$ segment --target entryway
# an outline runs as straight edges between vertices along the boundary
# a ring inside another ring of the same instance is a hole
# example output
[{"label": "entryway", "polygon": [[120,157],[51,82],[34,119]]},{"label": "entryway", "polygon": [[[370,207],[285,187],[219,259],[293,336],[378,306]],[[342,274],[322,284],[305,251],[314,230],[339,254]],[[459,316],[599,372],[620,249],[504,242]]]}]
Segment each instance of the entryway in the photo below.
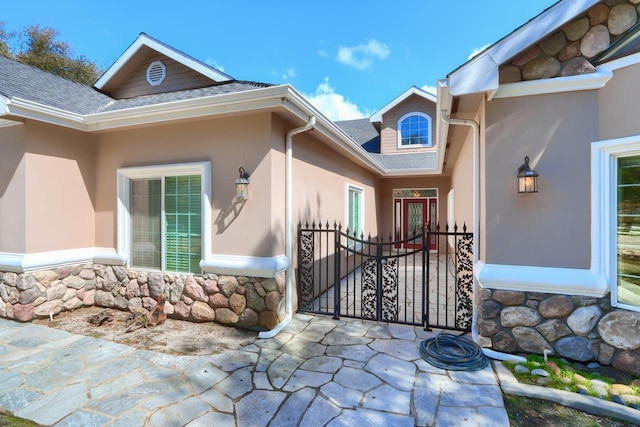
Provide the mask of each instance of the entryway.
[{"label": "entryway", "polygon": [[[429,225],[430,231],[434,232],[438,222],[438,198],[437,189],[393,189],[394,201],[394,227],[395,239],[399,245],[406,241],[404,248],[409,249],[418,249],[412,245],[417,244],[411,237],[422,233],[425,226]],[[433,251],[437,250],[437,238],[432,236],[428,241],[429,249]],[[423,242],[417,242],[418,245]]]}]

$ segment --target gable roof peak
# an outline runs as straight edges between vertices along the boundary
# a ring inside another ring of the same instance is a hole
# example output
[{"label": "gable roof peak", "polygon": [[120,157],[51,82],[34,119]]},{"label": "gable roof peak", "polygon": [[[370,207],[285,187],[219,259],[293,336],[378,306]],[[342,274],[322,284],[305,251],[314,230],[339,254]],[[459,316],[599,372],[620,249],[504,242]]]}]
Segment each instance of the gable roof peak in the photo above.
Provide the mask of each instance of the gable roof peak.
[{"label": "gable roof peak", "polygon": [[225,73],[214,68],[142,32],[141,32],[137,38],[113,64],[104,73],[95,83],[94,87],[99,90],[103,90],[124,71],[126,65],[135,59],[137,53],[144,47],[151,49],[174,60],[179,63],[209,78],[215,82],[223,82],[233,80],[233,78]]},{"label": "gable roof peak", "polygon": [[436,103],[437,101],[436,95],[415,86],[413,86],[406,91],[376,112],[370,117],[370,123],[378,123],[382,122],[382,116],[387,112],[398,105],[409,97],[413,95],[418,95],[426,100],[431,102]]}]

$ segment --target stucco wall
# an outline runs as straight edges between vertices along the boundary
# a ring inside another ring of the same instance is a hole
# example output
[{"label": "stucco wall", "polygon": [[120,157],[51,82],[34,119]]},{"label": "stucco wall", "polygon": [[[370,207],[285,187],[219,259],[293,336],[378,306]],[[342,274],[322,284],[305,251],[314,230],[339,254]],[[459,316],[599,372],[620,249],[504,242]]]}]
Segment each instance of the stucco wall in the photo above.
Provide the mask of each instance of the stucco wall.
[{"label": "stucco wall", "polygon": [[382,118],[381,137],[381,153],[385,154],[394,153],[408,153],[418,151],[424,151],[435,150],[435,148],[406,148],[398,149],[398,120],[407,113],[416,112],[421,112],[431,116],[431,132],[432,142],[435,143],[435,127],[436,120],[434,104],[416,95],[413,95],[386,113]]},{"label": "stucco wall", "polygon": [[26,163],[27,178],[26,183],[26,245],[25,252],[29,253],[82,248],[91,248],[95,246],[94,234],[95,224],[94,204],[95,198],[95,172],[96,157],[91,135],[77,131],[32,121],[27,121],[25,131]]},{"label": "stucco wall", "polygon": [[[486,263],[589,269],[590,265],[590,143],[598,138],[598,95],[596,91],[577,92],[492,100],[487,104],[486,121],[486,138],[481,155],[484,160],[483,176],[486,207],[483,223],[485,228]],[[517,194],[516,171],[523,162],[525,156],[529,156],[531,167],[539,173],[539,194]]]},{"label": "stucco wall", "polygon": [[614,71],[614,77],[608,82],[606,86],[598,91],[599,113],[599,140],[604,140],[630,136],[640,134],[640,122],[637,116],[637,100],[640,99],[640,86],[637,82],[640,71],[640,65],[637,64]]},{"label": "stucco wall", "polygon": [[1,151],[0,160],[0,252],[11,252],[24,253],[26,246],[26,194],[25,190],[26,184],[26,168],[24,134],[25,125],[20,124],[12,126],[0,128],[0,147]]},{"label": "stucco wall", "polygon": [[[271,175],[270,156],[270,115],[266,113],[221,119],[203,120],[107,133],[98,136],[97,155],[100,159],[97,171],[97,193],[96,206],[97,214],[96,239],[98,247],[116,247],[117,168],[149,165],[207,161],[211,162],[212,222],[212,251],[219,254],[236,255],[269,256],[283,253],[283,248],[273,244],[269,227],[271,207],[270,192]],[[238,177],[238,169],[241,165],[250,174],[249,199],[244,203],[238,203],[235,199],[235,181]]]}]

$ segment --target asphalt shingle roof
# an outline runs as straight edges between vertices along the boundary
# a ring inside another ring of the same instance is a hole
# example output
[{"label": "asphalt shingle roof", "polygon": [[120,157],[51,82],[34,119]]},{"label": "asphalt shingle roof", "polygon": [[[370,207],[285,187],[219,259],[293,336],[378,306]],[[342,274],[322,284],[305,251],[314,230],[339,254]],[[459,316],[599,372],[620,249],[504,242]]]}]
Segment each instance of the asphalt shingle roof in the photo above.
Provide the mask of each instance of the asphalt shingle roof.
[{"label": "asphalt shingle roof", "polygon": [[8,98],[20,98],[79,114],[88,114],[96,111],[114,100],[88,86],[71,81],[36,68],[5,57],[0,55],[0,94]]},{"label": "asphalt shingle roof", "polygon": [[384,167],[391,170],[416,169],[435,169],[437,166],[437,153],[432,151],[428,152],[419,153],[414,152],[405,154],[406,153],[380,154],[380,137],[378,132],[369,119],[357,119],[346,121],[338,121],[334,123],[339,127],[366,150],[370,155]]},{"label": "asphalt shingle roof", "polygon": [[208,87],[141,96],[129,99],[117,100],[89,86],[77,83],[36,68],[5,57],[0,56],[0,94],[8,98],[19,98],[43,104],[48,106],[83,115],[101,112],[122,110],[130,108],[154,105],[170,102],[245,91],[272,86],[269,84],[235,80],[219,83]]}]

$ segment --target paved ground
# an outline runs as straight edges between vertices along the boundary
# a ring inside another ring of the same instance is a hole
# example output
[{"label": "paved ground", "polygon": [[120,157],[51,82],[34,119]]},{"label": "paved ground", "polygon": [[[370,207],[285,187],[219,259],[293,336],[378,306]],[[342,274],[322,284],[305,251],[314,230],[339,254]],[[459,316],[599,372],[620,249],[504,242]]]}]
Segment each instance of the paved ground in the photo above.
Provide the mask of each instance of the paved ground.
[{"label": "paved ground", "polygon": [[500,390],[491,367],[475,372],[444,371],[427,364],[419,355],[419,343],[433,334],[418,328],[298,314],[278,337],[212,356],[176,356],[143,350],[32,324],[20,324],[0,318],[0,408],[45,425],[76,426],[283,426],[414,426],[509,426]]}]

